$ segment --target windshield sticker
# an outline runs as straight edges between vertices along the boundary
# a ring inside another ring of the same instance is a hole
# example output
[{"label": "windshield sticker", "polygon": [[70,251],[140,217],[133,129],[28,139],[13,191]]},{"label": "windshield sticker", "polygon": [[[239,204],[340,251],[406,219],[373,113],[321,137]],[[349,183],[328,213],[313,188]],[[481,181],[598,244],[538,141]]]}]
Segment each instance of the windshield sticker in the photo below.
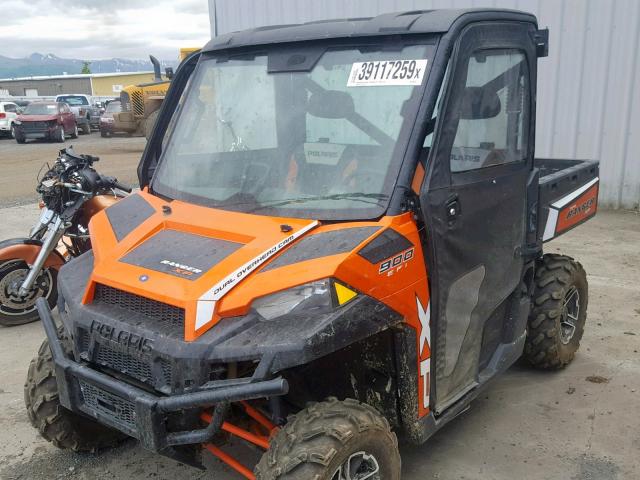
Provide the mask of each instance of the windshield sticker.
[{"label": "windshield sticker", "polygon": [[403,85],[414,86],[421,85],[426,71],[428,60],[423,59],[419,60],[395,60],[383,61],[357,62],[353,64],[347,85],[348,87],[367,86],[396,86]]},{"label": "windshield sticker", "polygon": [[325,143],[304,143],[304,150],[306,162],[312,164],[318,164],[334,166],[338,164],[346,147],[345,145]]}]

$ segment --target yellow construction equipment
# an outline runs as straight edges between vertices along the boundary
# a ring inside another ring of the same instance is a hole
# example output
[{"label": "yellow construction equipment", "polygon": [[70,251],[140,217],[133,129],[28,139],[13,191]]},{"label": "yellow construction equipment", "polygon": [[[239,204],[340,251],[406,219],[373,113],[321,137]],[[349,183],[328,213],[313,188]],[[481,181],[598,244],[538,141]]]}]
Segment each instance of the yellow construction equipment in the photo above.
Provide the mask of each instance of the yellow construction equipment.
[{"label": "yellow construction equipment", "polygon": [[[160,62],[151,54],[150,59],[154,68],[154,80],[148,83],[127,86],[121,91],[120,98],[122,111],[114,114],[114,132],[124,132],[134,135],[143,135],[148,139],[152,132],[160,108],[168,90],[173,73],[171,68],[166,69],[164,79],[161,73]],[[181,61],[200,48],[181,48],[179,57]]]}]

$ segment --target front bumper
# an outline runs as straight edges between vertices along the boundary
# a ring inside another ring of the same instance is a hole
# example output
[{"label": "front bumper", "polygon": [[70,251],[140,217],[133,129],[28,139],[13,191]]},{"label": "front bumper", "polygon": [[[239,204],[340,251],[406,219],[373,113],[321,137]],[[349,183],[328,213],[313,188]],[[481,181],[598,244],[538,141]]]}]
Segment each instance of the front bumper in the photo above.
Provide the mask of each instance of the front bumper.
[{"label": "front bumper", "polygon": [[36,305],[50,345],[56,372],[56,376],[61,404],[68,409],[92,417],[101,423],[107,425],[139,440],[144,447],[150,450],[165,454],[175,446],[207,443],[220,430],[220,421],[213,421],[206,427],[196,430],[168,431],[168,416],[191,409],[202,409],[215,406],[214,417],[221,414],[229,402],[284,395],[289,391],[287,381],[282,378],[260,381],[254,381],[250,378],[217,381],[206,384],[202,389],[188,393],[165,396],[158,395],[103,373],[67,357],[57,333],[57,329],[47,302],[41,298]]},{"label": "front bumper", "polygon": [[22,136],[26,139],[50,139],[54,136],[52,132],[31,132],[29,133],[24,133],[20,136]]},{"label": "front bumper", "polygon": [[113,123],[100,122],[99,126],[100,132],[112,134],[114,133],[114,127]]},{"label": "front bumper", "polygon": [[25,138],[26,139],[53,139],[59,125],[57,124],[52,125],[48,124],[41,124],[45,122],[34,122],[34,124],[23,123],[15,126],[16,136]]}]

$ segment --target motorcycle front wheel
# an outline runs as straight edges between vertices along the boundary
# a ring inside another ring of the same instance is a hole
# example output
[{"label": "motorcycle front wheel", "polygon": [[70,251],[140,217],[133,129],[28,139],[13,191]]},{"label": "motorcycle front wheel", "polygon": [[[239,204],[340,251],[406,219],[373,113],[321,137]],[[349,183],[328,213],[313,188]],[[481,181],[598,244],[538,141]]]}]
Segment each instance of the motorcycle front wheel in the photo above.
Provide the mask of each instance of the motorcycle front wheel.
[{"label": "motorcycle front wheel", "polygon": [[0,262],[0,326],[14,326],[26,324],[40,319],[36,307],[37,298],[46,298],[51,308],[55,306],[57,299],[57,270],[46,266],[37,277],[32,289],[25,297],[18,293],[21,285],[30,270],[28,265],[23,259],[11,259]]}]

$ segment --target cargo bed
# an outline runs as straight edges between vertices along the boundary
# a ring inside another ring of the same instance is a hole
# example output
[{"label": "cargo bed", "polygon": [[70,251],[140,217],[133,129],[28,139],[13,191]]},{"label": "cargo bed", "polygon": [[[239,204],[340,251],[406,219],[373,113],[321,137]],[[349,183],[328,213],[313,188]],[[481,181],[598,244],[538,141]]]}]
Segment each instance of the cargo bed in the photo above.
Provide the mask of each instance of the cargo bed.
[{"label": "cargo bed", "polygon": [[597,210],[597,203],[599,183],[599,163],[594,161],[559,159],[541,159],[535,159],[535,166],[539,171],[539,187],[538,202],[539,206],[538,229],[538,238],[544,242],[551,240],[593,217]]}]

